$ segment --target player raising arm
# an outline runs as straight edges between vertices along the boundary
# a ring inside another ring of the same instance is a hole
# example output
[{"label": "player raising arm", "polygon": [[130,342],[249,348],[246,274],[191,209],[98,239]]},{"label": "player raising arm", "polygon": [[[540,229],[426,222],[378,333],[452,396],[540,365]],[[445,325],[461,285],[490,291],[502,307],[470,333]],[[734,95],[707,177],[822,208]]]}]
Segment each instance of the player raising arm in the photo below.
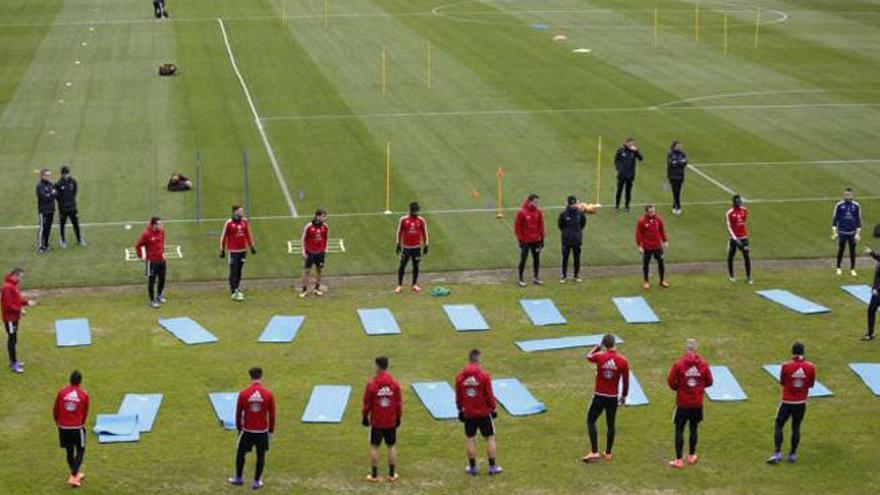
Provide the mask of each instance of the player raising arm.
[{"label": "player raising arm", "polygon": [[243,267],[245,262],[248,248],[255,256],[256,250],[248,221],[244,216],[244,208],[239,205],[232,205],[232,218],[225,222],[220,241],[220,258],[224,258],[229,251],[229,284],[232,300],[240,302],[244,300],[244,296],[240,289]]},{"label": "player raising arm", "polygon": [[735,195],[732,197],[733,207],[726,212],[726,225],[729,236],[729,241],[727,257],[727,263],[729,278],[730,282],[736,282],[733,263],[737,250],[741,251],[743,256],[747,280],[748,284],[754,284],[751,275],[751,267],[749,241],[747,225],[748,211],[743,205],[742,199],[740,195]]},{"label": "player raising arm", "polygon": [[368,482],[379,482],[378,471],[379,448],[384,440],[388,448],[388,462],[389,472],[387,480],[394,483],[399,477],[395,470],[396,464],[396,448],[397,430],[400,426],[402,415],[402,397],[399,384],[387,371],[389,363],[387,357],[381,356],[375,359],[376,368],[374,377],[367,385],[364,393],[362,413],[362,425],[370,428],[370,448],[371,471],[366,478]]},{"label": "player raising arm", "polygon": [[467,474],[475,477],[478,473],[476,462],[476,451],[475,438],[478,430],[487,441],[488,475],[494,475],[502,473],[502,468],[496,464],[497,447],[496,445],[494,419],[498,417],[496,412],[497,402],[493,392],[491,376],[480,367],[481,352],[477,349],[472,349],[469,354],[468,363],[456,377],[455,384],[456,405],[458,410],[458,418],[464,425],[466,440],[466,452],[468,459]]},{"label": "player raising arm", "polygon": [[419,215],[420,207],[416,201],[409,204],[409,214],[400,218],[396,235],[396,252],[400,257],[398,269],[398,283],[394,293],[401,293],[407,264],[412,260],[412,291],[420,293],[421,289],[418,283],[421,256],[429,253],[429,238],[426,220]]},{"label": "player raising arm", "polygon": [[800,439],[800,428],[805,414],[809,391],[814,386],[816,378],[816,369],[812,362],[804,360],[804,345],[799,342],[795,342],[792,347],[792,359],[781,366],[779,381],[782,391],[782,398],[776,416],[774,438],[775,446],[774,453],[765,461],[769,464],[779,464],[783,458],[781,453],[785,425],[790,418],[792,422],[791,445],[787,458],[788,462],[793,463],[797,460],[796,454]]},{"label": "player raising arm", "polygon": [[322,209],[318,209],[310,222],[304,226],[302,233],[302,255],[304,262],[302,277],[302,288],[299,297],[304,298],[308,296],[308,287],[311,268],[315,267],[315,277],[314,294],[322,297],[321,284],[322,274],[324,266],[328,242],[329,228],[325,221],[328,214]]},{"label": "player raising arm", "polygon": [[856,257],[855,245],[861,238],[861,211],[859,203],[854,201],[852,188],[845,188],[843,195],[843,200],[838,202],[835,206],[832,221],[832,240],[838,240],[838,246],[836,272],[837,276],[842,274],[841,265],[845,248],[849,246],[851,276],[858,276],[855,269]]},{"label": "player raising arm", "polygon": [[[606,447],[604,457],[607,462],[612,461],[612,450],[615,438],[616,415],[618,404],[624,405],[629,389],[629,364],[627,359],[614,348],[616,344],[614,335],[606,334],[603,338],[601,344],[596,346],[586,357],[589,362],[596,364],[596,375],[593,399],[588,412],[587,419],[588,434],[591,447],[590,453],[583,457],[582,461],[586,463],[596,462],[600,459],[596,422],[604,411],[606,418]],[[622,392],[618,392],[622,383]]]}]

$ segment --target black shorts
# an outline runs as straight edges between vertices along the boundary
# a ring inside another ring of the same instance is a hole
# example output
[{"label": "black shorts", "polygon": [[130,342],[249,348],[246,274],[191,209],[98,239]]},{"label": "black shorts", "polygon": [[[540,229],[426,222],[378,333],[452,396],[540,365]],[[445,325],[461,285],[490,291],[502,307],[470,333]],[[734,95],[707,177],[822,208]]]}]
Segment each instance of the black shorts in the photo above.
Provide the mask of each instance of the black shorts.
[{"label": "black shorts", "polygon": [[798,422],[802,421],[806,410],[806,403],[795,404],[785,403],[780,403],[776,417],[776,423],[781,425],[786,423],[791,418]]},{"label": "black shorts", "polygon": [[255,446],[258,451],[265,451],[269,450],[269,432],[254,432],[242,431],[239,433],[238,444],[238,450],[244,452],[250,452]]},{"label": "black shorts", "polygon": [[323,269],[325,262],[325,252],[319,253],[307,253],[305,258],[304,265],[305,269],[310,269],[313,265],[320,269]]},{"label": "black shorts", "polygon": [[655,249],[653,250],[645,250],[643,255],[645,259],[649,259],[652,257],[658,261],[662,261],[664,256],[664,249]]},{"label": "black shorts", "polygon": [[376,428],[370,427],[370,444],[377,447],[381,445],[383,441],[389,447],[396,445],[396,428]]},{"label": "black shorts", "polygon": [[145,272],[146,276],[165,276],[166,272],[166,261],[150,262],[146,262]]},{"label": "black shorts", "polygon": [[4,328],[8,336],[9,335],[13,335],[17,333],[18,332],[19,322],[15,321],[4,321]]},{"label": "black shorts", "polygon": [[686,408],[676,407],[675,409],[673,421],[676,426],[683,426],[689,422],[693,424],[699,424],[703,419],[703,407],[693,408]]},{"label": "black shorts", "polygon": [[736,250],[738,249],[744,252],[749,251],[749,238],[743,238],[738,241],[731,239],[729,241],[729,250]]},{"label": "black shorts", "polygon": [[475,438],[478,429],[482,437],[487,438],[495,435],[495,431],[494,422],[490,415],[486,417],[478,418],[466,418],[464,423],[465,433],[467,438]]},{"label": "black shorts", "polygon": [[84,428],[71,429],[63,428],[58,428],[59,436],[59,445],[61,448],[65,448],[78,446],[84,449],[86,442],[86,434]]},{"label": "black shorts", "polygon": [[242,251],[240,252],[230,252],[228,258],[230,265],[235,264],[244,264],[246,259],[247,251]]},{"label": "black shorts", "polygon": [[401,261],[408,261],[411,259],[414,261],[420,261],[422,253],[422,248],[403,248],[401,251]]}]

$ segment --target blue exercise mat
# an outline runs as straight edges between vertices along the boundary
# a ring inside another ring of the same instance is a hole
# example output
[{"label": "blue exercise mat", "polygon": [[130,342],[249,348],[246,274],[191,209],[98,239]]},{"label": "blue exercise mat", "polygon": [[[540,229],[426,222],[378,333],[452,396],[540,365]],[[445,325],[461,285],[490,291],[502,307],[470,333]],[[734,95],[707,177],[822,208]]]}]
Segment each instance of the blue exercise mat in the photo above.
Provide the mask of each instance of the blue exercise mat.
[{"label": "blue exercise mat", "polygon": [[195,321],[187,317],[179,317],[181,318],[159,319],[159,325],[164,328],[184,343],[189,345],[215,342],[219,339],[212,334]]},{"label": "blue exercise mat", "polygon": [[530,415],[544,412],[546,409],[545,405],[537,400],[519,380],[515,378],[509,378],[505,379],[492,379],[493,390],[496,398],[510,415],[515,416],[519,416]]},{"label": "blue exercise mat", "polygon": [[[809,391],[808,396],[812,398],[815,397],[821,397],[832,396],[833,394],[829,389],[819,382],[817,380],[813,386]],[[777,364],[769,364],[761,367],[774,378],[778,382],[780,377],[781,365]]]},{"label": "blue exercise mat", "polygon": [[612,297],[614,303],[626,322],[631,324],[644,323],[658,323],[660,320],[642,296],[635,297]]},{"label": "blue exercise mat", "polygon": [[232,430],[236,430],[235,412],[238,394],[233,392],[228,392],[224,393],[209,393],[209,399],[219,422],[225,429]]},{"label": "blue exercise mat", "polygon": [[457,419],[458,413],[455,401],[455,393],[452,387],[445,381],[438,382],[427,382],[413,383],[412,387],[423,404],[434,419]]},{"label": "blue exercise mat", "polygon": [[443,308],[446,314],[456,331],[481,331],[490,330],[489,326],[476,306],[471,304],[461,304],[457,305],[444,305]]},{"label": "blue exercise mat", "polygon": [[540,326],[567,324],[566,320],[556,307],[552,300],[548,299],[521,299],[520,304],[534,325]]},{"label": "blue exercise mat", "polygon": [[713,379],[713,385],[704,390],[709,399],[713,401],[743,401],[747,399],[747,396],[732,373],[727,366],[719,366],[710,366]]},{"label": "blue exercise mat", "polygon": [[[629,377],[630,382],[629,393],[625,405],[630,406],[637,406],[649,404],[649,400],[646,395],[640,383],[633,372],[630,370]],[[619,388],[622,393],[622,382]]]},{"label": "blue exercise mat", "polygon": [[857,285],[842,285],[841,288],[846,292],[868,305],[872,296],[872,290],[871,286],[863,284]]},{"label": "blue exercise mat", "polygon": [[848,365],[861,379],[865,384],[875,395],[880,396],[880,363],[852,363]]},{"label": "blue exercise mat", "polygon": [[[516,344],[523,352],[531,352],[555,350],[566,349],[580,347],[593,347],[601,343],[603,335],[597,334],[595,335],[586,335],[544,339],[540,339],[521,341],[517,341]],[[615,337],[618,344],[624,341],[618,337]]]},{"label": "blue exercise mat", "polygon": [[133,415],[105,414],[99,414],[96,418],[96,422],[93,428],[94,433],[98,435],[99,443],[109,443],[132,442],[138,441],[140,436],[140,432],[137,426],[137,417]]},{"label": "blue exercise mat", "polygon": [[817,314],[830,312],[830,309],[796,295],[786,290],[776,289],[756,291],[756,293],[763,297],[794,311],[803,314]]},{"label": "blue exercise mat", "polygon": [[386,308],[379,308],[377,309],[358,309],[357,312],[365,332],[368,335],[381,335],[400,334],[401,331],[396,320],[390,310]]},{"label": "blue exercise mat", "polygon": [[258,339],[258,342],[271,343],[284,343],[291,342],[296,336],[304,320],[304,316],[273,316]]},{"label": "blue exercise mat", "polygon": [[149,432],[152,428],[159,411],[163,398],[163,394],[126,394],[118,411],[118,415],[133,415],[137,417],[138,428],[140,432]]},{"label": "blue exercise mat", "polygon": [[78,318],[76,319],[70,319],[56,320],[55,324],[56,334],[56,343],[58,347],[81,346],[91,345],[91,337],[88,319],[84,318]]},{"label": "blue exercise mat", "polygon": [[351,391],[351,386],[318,385],[313,388],[311,396],[302,417],[302,422],[309,423],[339,423],[343,416]]}]

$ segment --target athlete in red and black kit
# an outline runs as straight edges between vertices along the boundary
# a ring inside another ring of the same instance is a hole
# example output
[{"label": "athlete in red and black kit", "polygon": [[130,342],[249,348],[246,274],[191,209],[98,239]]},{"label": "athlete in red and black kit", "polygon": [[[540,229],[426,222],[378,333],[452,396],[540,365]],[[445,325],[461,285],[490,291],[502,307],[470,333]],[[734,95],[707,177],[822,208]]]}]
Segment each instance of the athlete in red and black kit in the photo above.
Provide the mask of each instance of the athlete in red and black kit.
[{"label": "athlete in red and black kit", "polygon": [[703,419],[703,398],[705,389],[713,385],[713,377],[709,365],[696,351],[698,346],[695,339],[687,339],[684,355],[675,362],[670,370],[667,382],[669,387],[676,392],[676,404],[674,416],[675,434],[674,438],[675,450],[675,459],[669,462],[670,467],[681,469],[684,465],[683,459],[684,433],[685,426],[689,425],[689,454],[687,460],[688,465],[695,465],[697,461],[696,449],[698,438],[698,425]]},{"label": "athlete in red and black kit", "polygon": [[24,275],[24,269],[16,268],[6,275],[0,296],[0,307],[3,323],[7,336],[7,346],[10,370],[15,373],[24,373],[24,368],[17,358],[17,344],[20,325],[20,319],[26,312],[25,307],[35,305],[36,301],[23,296],[20,291],[20,283]]},{"label": "athlete in red and black kit", "polygon": [[145,275],[148,279],[148,293],[151,306],[155,309],[165,303],[164,292],[166,277],[166,262],[164,254],[165,248],[165,234],[162,220],[158,217],[151,217],[146,229],[141,235],[135,246],[136,255],[145,262]]},{"label": "athlete in red and black kit", "polygon": [[776,415],[774,436],[775,446],[774,453],[765,461],[769,464],[779,464],[782,460],[782,446],[784,438],[783,429],[790,418],[792,425],[791,447],[787,458],[788,462],[793,463],[797,460],[796,454],[800,439],[800,428],[805,414],[809,391],[814,386],[816,379],[816,369],[812,362],[804,360],[804,345],[796,341],[792,347],[792,359],[782,365],[779,380],[782,390],[782,398]]},{"label": "athlete in red and black kit", "polygon": [[502,468],[496,464],[497,451],[494,420],[497,416],[497,403],[492,386],[492,380],[490,374],[482,369],[480,365],[481,352],[477,349],[472,349],[469,354],[468,363],[456,377],[455,382],[456,405],[458,410],[458,419],[464,424],[466,439],[466,452],[468,459],[466,473],[473,476],[477,475],[475,438],[478,431],[487,440],[487,454],[489,466],[488,475],[494,475],[502,473]]},{"label": "athlete in red and black kit", "polygon": [[244,216],[244,208],[239,205],[232,205],[232,218],[225,222],[220,241],[220,258],[225,258],[227,250],[229,254],[229,285],[232,299],[240,302],[244,300],[244,296],[239,287],[241,282],[243,266],[245,262],[248,249],[255,255],[256,251],[248,220]]},{"label": "athlete in red and black kit", "polygon": [[529,253],[531,253],[533,264],[533,284],[538,285],[543,285],[539,276],[540,266],[540,253],[544,246],[544,236],[545,236],[543,211],[538,206],[539,198],[538,194],[530,194],[523,203],[515,218],[514,230],[520,249],[520,259],[518,267],[518,284],[521,288],[526,286],[523,276]]},{"label": "athlete in red and black kit", "polygon": [[252,381],[250,386],[239,393],[237,401],[235,417],[238,434],[236,461],[236,476],[228,479],[228,483],[239,486],[243,484],[243,472],[246,454],[256,447],[256,468],[252,488],[256,490],[264,486],[261,478],[265,463],[265,454],[269,449],[271,437],[274,433],[276,413],[274,397],[271,391],[262,385],[262,369],[258,367],[249,369],[249,375]]},{"label": "athlete in red and black kit", "polygon": [[[614,348],[616,344],[614,335],[608,334],[603,337],[601,344],[595,347],[587,356],[587,360],[597,366],[594,394],[592,402],[587,415],[587,423],[591,452],[581,459],[586,463],[598,461],[600,457],[598,446],[598,435],[596,423],[600,415],[604,412],[606,416],[607,431],[606,438],[605,460],[610,462],[612,458],[612,450],[615,437],[615,429],[616,415],[618,404],[624,405],[629,391],[629,364],[627,359]],[[618,391],[622,383],[622,391]]]},{"label": "athlete in red and black kit", "polygon": [[300,298],[304,298],[308,296],[309,277],[311,269],[315,267],[315,274],[314,295],[322,296],[321,284],[322,272],[324,267],[328,242],[329,228],[326,222],[327,212],[319,208],[310,222],[304,226],[301,239],[302,249],[302,255],[304,262]]},{"label": "athlete in red and black kit", "polygon": [[750,251],[747,225],[748,211],[743,205],[743,201],[740,195],[734,195],[732,198],[733,207],[726,212],[726,225],[729,237],[729,243],[727,255],[727,263],[729,278],[730,282],[735,282],[734,266],[733,262],[738,249],[742,252],[744,260],[747,282],[752,285]]},{"label": "athlete in red and black kit", "polygon": [[661,288],[668,288],[669,284],[665,279],[664,248],[668,246],[664,223],[661,217],[657,214],[653,205],[646,205],[645,210],[645,215],[639,218],[635,230],[635,238],[638,249],[642,256],[643,266],[643,281],[642,288],[646,290],[650,288],[649,275],[649,267],[652,257],[657,261]]},{"label": "athlete in red and black kit", "polygon": [[402,415],[402,396],[399,384],[388,372],[389,361],[387,357],[381,356],[375,359],[376,368],[374,377],[366,386],[363,399],[362,416],[362,425],[370,428],[370,447],[371,471],[366,478],[369,482],[379,482],[378,467],[379,448],[384,440],[388,448],[388,464],[389,468],[388,481],[395,482],[399,477],[395,470],[396,464],[396,448],[397,430],[400,426]]},{"label": "athlete in red and black kit", "polygon": [[84,458],[86,439],[85,426],[89,410],[89,395],[81,388],[82,374],[78,371],[73,371],[70,376],[68,385],[61,388],[56,394],[53,409],[53,417],[59,433],[59,441],[60,447],[65,449],[70,473],[68,480],[70,486],[76,488],[81,487],[85,474],[79,471]]},{"label": "athlete in red and black kit", "polygon": [[400,218],[396,236],[396,252],[400,257],[398,272],[398,284],[395,290],[396,294],[402,292],[403,281],[407,264],[411,259],[413,264],[412,279],[412,290],[419,293],[422,289],[418,284],[419,269],[422,254],[427,255],[429,250],[429,239],[427,225],[425,219],[419,215],[420,207],[416,201],[409,204],[409,214]]}]

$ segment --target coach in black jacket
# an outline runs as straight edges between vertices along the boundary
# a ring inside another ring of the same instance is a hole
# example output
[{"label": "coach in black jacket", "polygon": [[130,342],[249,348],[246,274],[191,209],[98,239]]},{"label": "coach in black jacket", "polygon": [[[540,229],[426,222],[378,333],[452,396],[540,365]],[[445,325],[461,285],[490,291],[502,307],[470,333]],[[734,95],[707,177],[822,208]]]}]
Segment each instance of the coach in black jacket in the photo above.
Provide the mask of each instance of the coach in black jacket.
[{"label": "coach in black jacket", "polygon": [[66,248],[67,244],[65,234],[66,223],[69,217],[77,240],[77,244],[81,246],[85,245],[82,239],[78,218],[76,197],[78,192],[78,185],[75,179],[73,179],[67,166],[61,167],[61,178],[55,185],[57,193],[57,199],[60,218],[60,244],[62,248]]},{"label": "coach in black jacket", "polygon": [[629,211],[631,199],[631,193],[636,171],[636,161],[643,161],[643,155],[639,152],[634,139],[630,137],[626,139],[621,147],[616,151],[615,158],[615,166],[617,173],[617,184],[615,206],[615,210],[619,210],[622,192],[625,190],[625,207],[624,211]]},{"label": "coach in black jacket", "polygon": [[673,214],[679,215],[681,212],[681,193],[682,187],[685,177],[685,170],[688,164],[688,158],[680,141],[676,140],[671,143],[670,151],[667,156],[667,177],[671,186],[673,195],[673,206],[672,208]]},{"label": "coach in black jacket", "polygon": [[49,240],[54,217],[57,192],[54,184],[51,180],[51,171],[47,169],[40,170],[41,179],[36,187],[36,192],[38,211],[38,251],[42,253],[49,249]]},{"label": "coach in black jacket", "polygon": [[567,207],[560,213],[558,221],[558,226],[561,232],[562,260],[561,283],[565,283],[567,278],[567,272],[569,256],[573,254],[573,271],[574,279],[577,283],[581,281],[579,276],[580,268],[580,259],[583,236],[583,231],[587,221],[585,213],[578,207],[576,196],[569,196],[567,199]]}]

